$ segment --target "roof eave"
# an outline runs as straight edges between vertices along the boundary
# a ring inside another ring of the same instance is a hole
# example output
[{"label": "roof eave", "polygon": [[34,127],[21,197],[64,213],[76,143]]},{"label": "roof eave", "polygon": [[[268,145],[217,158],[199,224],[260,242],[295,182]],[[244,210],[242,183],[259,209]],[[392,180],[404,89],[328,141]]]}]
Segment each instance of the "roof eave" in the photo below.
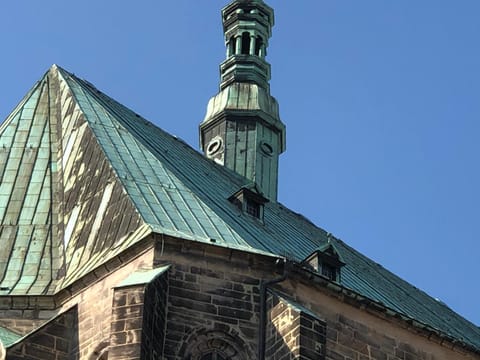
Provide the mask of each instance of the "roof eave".
[{"label": "roof eave", "polygon": [[465,350],[476,354],[480,354],[480,348],[479,348],[460,339],[455,338],[429,325],[419,321],[407,315],[401,313],[387,306],[382,303],[364,296],[359,293],[340,284],[332,281],[314,271],[295,263],[293,267],[298,274],[303,278],[312,280],[316,283],[320,284],[329,291],[351,300],[360,308],[369,308],[375,312],[384,314],[388,317],[403,321],[407,326],[412,327],[419,331],[428,333],[429,340],[432,335],[437,336],[441,341],[441,346],[445,340],[452,344],[452,348],[459,347]]}]

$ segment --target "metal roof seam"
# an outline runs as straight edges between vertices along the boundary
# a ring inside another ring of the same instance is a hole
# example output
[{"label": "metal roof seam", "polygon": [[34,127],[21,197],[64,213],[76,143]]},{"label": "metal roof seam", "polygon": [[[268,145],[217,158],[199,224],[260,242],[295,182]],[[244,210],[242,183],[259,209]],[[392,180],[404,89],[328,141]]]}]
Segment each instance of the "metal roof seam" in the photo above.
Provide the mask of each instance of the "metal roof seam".
[{"label": "metal roof seam", "polygon": [[[92,136],[100,148],[106,144],[105,158],[143,225],[151,232],[156,231],[172,236],[211,244],[210,237],[224,237],[226,242],[215,245],[256,253],[266,253],[276,256],[286,254],[293,259],[301,260],[326,241],[326,232],[316,226],[304,217],[287,209],[283,205],[270,203],[265,206],[265,225],[260,225],[245,215],[237,212],[227,199],[235,191],[246,184],[246,180],[233,172],[206,159],[194,149],[151,124],[127,108],[97,90],[91,85],[59,69],[59,80],[71,95],[74,104],[85,117],[90,116]],[[441,306],[429,296],[379,266],[337,238],[341,253],[346,260],[344,287],[381,305],[390,307],[405,317],[439,330],[442,334],[452,334],[458,339],[463,339],[480,349],[480,330],[445,306]],[[139,241],[139,237],[147,234],[143,228],[117,242],[109,251],[101,253],[107,257],[120,252]],[[76,271],[65,278],[65,285],[99,264],[100,253]],[[171,223],[162,223],[164,217],[171,216]],[[122,173],[129,174],[130,179],[121,179]],[[66,95],[62,92],[62,101],[66,101]],[[156,162],[161,166],[161,171],[155,167]],[[165,192],[163,198],[158,191]],[[424,306],[417,306],[420,301]],[[430,312],[438,312],[438,316]]]}]

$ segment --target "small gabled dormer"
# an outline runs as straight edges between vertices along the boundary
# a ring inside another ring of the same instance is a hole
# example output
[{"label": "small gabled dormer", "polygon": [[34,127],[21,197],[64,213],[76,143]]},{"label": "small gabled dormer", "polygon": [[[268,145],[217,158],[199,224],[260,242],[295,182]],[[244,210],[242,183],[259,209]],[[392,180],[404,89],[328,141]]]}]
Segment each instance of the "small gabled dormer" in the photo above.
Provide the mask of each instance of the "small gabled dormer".
[{"label": "small gabled dormer", "polygon": [[233,204],[240,210],[245,213],[263,222],[264,218],[264,206],[269,200],[263,196],[261,192],[255,184],[250,185],[252,186],[245,186],[235,193],[228,200]]},{"label": "small gabled dormer", "polygon": [[335,246],[330,240],[324,245],[317,249],[303,261],[303,265],[304,264],[314,269],[318,273],[332,281],[340,283],[341,281],[341,269],[345,264]]}]

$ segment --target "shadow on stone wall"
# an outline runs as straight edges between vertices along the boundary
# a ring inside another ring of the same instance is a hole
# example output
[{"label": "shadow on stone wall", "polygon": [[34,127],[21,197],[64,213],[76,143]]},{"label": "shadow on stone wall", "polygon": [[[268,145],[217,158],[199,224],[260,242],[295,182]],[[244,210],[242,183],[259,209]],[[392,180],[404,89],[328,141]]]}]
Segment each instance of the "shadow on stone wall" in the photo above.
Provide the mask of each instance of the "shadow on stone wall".
[{"label": "shadow on stone wall", "polygon": [[76,306],[59,315],[37,330],[21,339],[19,343],[13,345],[7,349],[7,359],[11,360],[22,359],[42,360],[45,359],[70,359],[75,360],[79,359],[78,313]]},{"label": "shadow on stone wall", "polygon": [[326,341],[326,323],[318,318],[310,311],[297,304],[291,300],[271,292],[268,297],[267,301],[268,315],[268,321],[266,339],[266,360],[281,359],[289,359],[320,360],[325,359]]}]

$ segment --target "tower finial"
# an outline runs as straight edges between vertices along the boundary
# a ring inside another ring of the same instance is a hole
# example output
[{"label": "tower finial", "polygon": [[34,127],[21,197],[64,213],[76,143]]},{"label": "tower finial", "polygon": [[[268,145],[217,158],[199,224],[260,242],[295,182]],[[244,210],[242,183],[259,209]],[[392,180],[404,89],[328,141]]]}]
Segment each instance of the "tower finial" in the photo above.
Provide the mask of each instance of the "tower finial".
[{"label": "tower finial", "polygon": [[255,183],[269,200],[276,201],[278,189],[278,157],[285,149],[285,126],[280,120],[278,103],[270,94],[271,66],[265,59],[274,21],[274,10],[261,0],[234,0],[222,10],[222,18],[227,57],[220,67],[221,80],[220,85],[220,93],[210,100],[205,118],[200,127],[200,144],[206,156],[244,176]]}]

